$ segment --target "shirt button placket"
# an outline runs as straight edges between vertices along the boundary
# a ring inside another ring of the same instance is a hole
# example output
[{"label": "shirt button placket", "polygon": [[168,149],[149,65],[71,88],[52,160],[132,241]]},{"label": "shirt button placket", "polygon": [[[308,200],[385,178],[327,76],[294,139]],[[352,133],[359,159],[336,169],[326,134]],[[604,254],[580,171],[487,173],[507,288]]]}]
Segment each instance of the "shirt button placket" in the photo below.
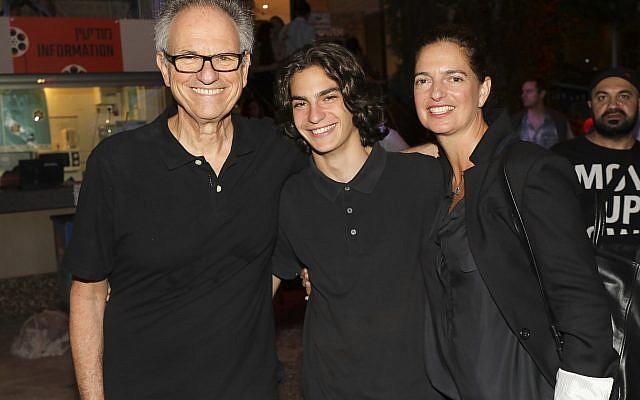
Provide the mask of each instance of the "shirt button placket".
[{"label": "shirt button placket", "polygon": [[[194,164],[198,167],[204,167],[206,172],[206,165],[204,160],[203,162],[203,158],[199,157],[194,160]],[[213,186],[213,180],[212,175],[210,171],[207,172],[208,178],[207,176],[209,186]]]},{"label": "shirt button placket", "polygon": [[[216,193],[220,193],[222,191],[222,187],[218,182],[213,173],[213,172],[209,166],[208,180],[209,186],[213,188],[214,188]],[[201,167],[205,165],[205,161],[204,161],[200,158],[196,158],[194,162],[198,167]]]},{"label": "shirt button placket", "polygon": [[[348,206],[344,209],[347,215],[347,227],[348,233],[353,239],[357,234],[357,230],[354,223],[355,223],[353,212],[354,213],[353,207]],[[345,194],[345,201],[347,204],[351,202],[350,201],[348,194],[351,190],[350,186],[346,185],[344,188]]]}]

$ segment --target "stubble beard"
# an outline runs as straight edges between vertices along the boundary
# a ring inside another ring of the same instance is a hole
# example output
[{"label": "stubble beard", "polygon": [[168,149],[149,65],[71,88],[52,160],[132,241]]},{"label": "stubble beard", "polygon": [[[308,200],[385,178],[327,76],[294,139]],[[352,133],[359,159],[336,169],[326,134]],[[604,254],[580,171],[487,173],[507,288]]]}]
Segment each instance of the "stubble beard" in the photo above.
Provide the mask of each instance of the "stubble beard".
[{"label": "stubble beard", "polygon": [[594,126],[597,132],[601,135],[608,138],[618,138],[630,135],[638,119],[638,112],[634,113],[634,115],[630,117],[623,111],[619,109],[611,110],[622,114],[624,117],[619,123],[612,125],[604,121],[605,113],[600,118],[596,118],[592,110],[592,117],[594,122]]}]

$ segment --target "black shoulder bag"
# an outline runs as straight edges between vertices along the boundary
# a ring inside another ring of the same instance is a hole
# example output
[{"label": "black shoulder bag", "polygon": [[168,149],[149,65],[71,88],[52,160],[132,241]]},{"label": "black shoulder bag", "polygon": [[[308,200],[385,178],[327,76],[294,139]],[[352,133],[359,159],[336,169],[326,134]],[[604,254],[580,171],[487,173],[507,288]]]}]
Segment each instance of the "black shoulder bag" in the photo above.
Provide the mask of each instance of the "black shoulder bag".
[{"label": "black shoulder bag", "polygon": [[[640,399],[640,267],[637,248],[624,248],[624,245],[605,245],[601,240],[606,231],[606,201],[612,194],[624,175],[624,171],[621,167],[614,174],[611,180],[604,189],[595,191],[594,198],[594,230],[592,237],[599,274],[608,293],[612,306],[613,346],[620,356],[620,363],[616,381],[619,391],[619,399],[624,400]],[[632,253],[634,258],[628,258]]]},{"label": "black shoulder bag", "polygon": [[514,196],[507,171],[507,162],[509,154],[506,153],[503,168],[504,179],[506,188],[513,206],[515,222],[520,233],[524,245],[527,250],[531,265],[535,273],[542,298],[544,303],[550,330],[555,344],[556,350],[560,360],[562,360],[563,341],[562,334],[558,329],[556,319],[552,309],[550,306],[546,292],[543,285],[542,276],[540,272],[532,246],[531,246],[519,208]]},{"label": "black shoulder bag", "polygon": [[[606,199],[613,191],[622,178],[624,171],[618,170],[604,189],[595,193],[594,214],[594,231],[592,239],[595,248],[596,262],[600,276],[612,305],[613,347],[620,355],[620,365],[615,381],[614,390],[618,389],[618,398],[612,392],[612,398],[623,400],[636,400],[640,398],[640,265],[637,261],[640,253],[640,249],[634,249],[635,259],[627,258],[614,248],[604,247],[600,240],[606,231]],[[551,331],[560,357],[562,350],[562,337],[556,326],[556,322],[546,296],[533,250],[529,242],[521,215],[509,181],[507,163],[508,153],[503,166],[505,185],[511,199],[525,246],[528,250],[532,265],[538,278],[542,297],[546,305]]]}]

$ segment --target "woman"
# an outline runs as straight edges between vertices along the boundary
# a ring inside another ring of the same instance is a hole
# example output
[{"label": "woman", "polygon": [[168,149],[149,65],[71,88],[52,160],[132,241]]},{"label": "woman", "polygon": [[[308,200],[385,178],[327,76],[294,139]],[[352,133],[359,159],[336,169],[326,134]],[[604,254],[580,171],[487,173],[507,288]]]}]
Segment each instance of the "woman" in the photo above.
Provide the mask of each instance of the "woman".
[{"label": "woman", "polygon": [[[415,104],[420,122],[437,137],[448,193],[437,217],[428,248],[424,271],[431,312],[426,323],[434,332],[427,335],[426,354],[440,354],[441,363],[435,362],[433,356],[426,357],[430,378],[435,387],[449,397],[467,399],[550,399],[554,398],[609,399],[613,378],[614,367],[616,355],[611,346],[612,334],[604,290],[597,276],[592,251],[586,238],[576,197],[577,181],[568,163],[537,146],[521,142],[513,143],[508,117],[502,116],[491,126],[484,119],[482,109],[491,91],[491,79],[482,60],[483,50],[477,45],[474,36],[462,29],[445,28],[433,33],[424,41],[417,54],[414,81]],[[523,182],[512,185],[521,188],[519,206],[541,272],[544,289],[564,340],[562,359],[556,351],[539,285],[514,222],[510,197],[505,190],[503,171],[504,159],[508,153],[510,160],[507,167],[515,176],[523,176]],[[579,392],[583,397],[574,397]]]}]

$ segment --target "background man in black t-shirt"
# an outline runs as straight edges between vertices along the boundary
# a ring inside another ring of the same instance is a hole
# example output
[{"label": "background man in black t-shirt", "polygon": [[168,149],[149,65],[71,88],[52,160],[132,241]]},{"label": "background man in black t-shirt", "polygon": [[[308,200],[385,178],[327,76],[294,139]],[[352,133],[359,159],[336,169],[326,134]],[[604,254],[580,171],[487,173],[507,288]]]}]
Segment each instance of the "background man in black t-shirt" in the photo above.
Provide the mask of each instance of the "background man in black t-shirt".
[{"label": "background man in black t-shirt", "polygon": [[614,68],[597,73],[591,84],[589,105],[594,122],[594,129],[584,136],[554,146],[553,150],[567,157],[573,164],[578,178],[585,190],[581,195],[581,199],[588,235],[593,233],[594,219],[595,191],[605,189],[610,182],[612,187],[606,200],[606,227],[602,243],[606,245],[626,244],[632,251],[640,246],[640,143],[633,138],[633,129],[638,117],[640,80],[634,70],[623,68]]},{"label": "background man in black t-shirt", "polygon": [[364,399],[432,400],[442,398],[431,386],[425,372],[422,354],[424,335],[425,290],[421,281],[420,251],[444,192],[441,169],[435,159],[417,154],[387,153],[377,142],[381,135],[378,127],[382,121],[382,106],[367,94],[364,72],[350,52],[337,44],[322,44],[296,52],[288,61],[278,80],[277,101],[281,111],[280,118],[285,131],[310,150],[312,162],[308,167],[287,181],[281,194],[278,239],[273,258],[273,271],[279,277],[289,279],[299,274],[301,264],[306,265],[313,279],[314,290],[307,306],[304,328],[303,384],[305,400]]}]

